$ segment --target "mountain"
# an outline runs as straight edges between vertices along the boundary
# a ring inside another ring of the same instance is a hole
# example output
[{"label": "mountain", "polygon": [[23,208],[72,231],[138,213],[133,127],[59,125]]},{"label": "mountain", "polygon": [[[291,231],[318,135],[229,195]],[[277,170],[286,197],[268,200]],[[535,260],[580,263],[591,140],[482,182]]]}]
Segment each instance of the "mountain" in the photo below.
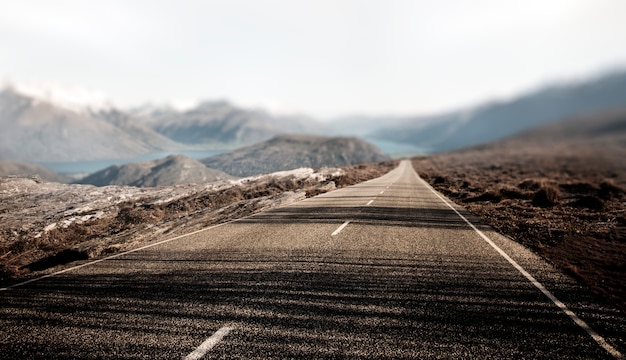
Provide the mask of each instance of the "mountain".
[{"label": "mountain", "polygon": [[230,174],[241,177],[267,173],[304,167],[333,167],[388,160],[388,156],[372,145],[360,139],[352,137],[326,137],[311,135],[281,135],[264,142],[236,150],[232,152],[218,155],[201,160],[202,163],[209,167],[221,170]]},{"label": "mountain", "polygon": [[185,111],[181,111],[165,106],[156,107],[144,106],[131,110],[131,113],[137,114],[144,123],[161,134],[180,143],[195,144],[247,145],[266,140],[279,134],[290,133],[318,133],[323,132],[324,125],[308,117],[299,115],[287,116],[276,116],[262,110],[250,110],[237,107],[225,101],[208,101],[200,104],[196,107]]},{"label": "mountain", "polygon": [[533,148],[539,151],[543,151],[547,148],[552,148],[556,151],[565,147],[576,149],[581,154],[593,147],[594,151],[606,153],[604,157],[619,157],[622,169],[626,152],[626,108],[622,109],[612,110],[587,114],[573,117],[538,127],[492,143],[474,146],[468,149],[479,149],[488,148],[492,149],[503,148]]},{"label": "mountain", "polygon": [[7,87],[0,94],[0,156],[8,159],[32,162],[62,162],[110,159],[139,156],[154,152],[178,149],[182,146],[155,132],[126,113],[109,106],[91,107],[87,106],[81,107],[74,103],[69,106],[65,103],[56,103],[51,98],[39,97],[21,92],[19,88]]},{"label": "mountain", "polygon": [[13,175],[22,177],[35,175],[39,176],[43,180],[51,182],[68,183],[69,179],[42,166],[23,162],[0,159],[0,177],[3,177]]},{"label": "mountain", "polygon": [[445,151],[488,142],[502,138],[545,124],[581,114],[626,107],[626,71],[610,74],[587,81],[552,86],[532,92],[509,101],[487,103],[468,110],[450,112],[435,116],[410,118],[398,125],[386,127],[369,136],[382,140],[409,143],[434,152]]},{"label": "mountain", "polygon": [[115,165],[92,174],[84,178],[77,182],[83,184],[90,184],[98,186],[115,185],[124,185],[142,187],[152,187],[192,183],[201,183],[232,179],[233,177],[218,170],[210,169],[201,163],[193,159],[180,155],[172,155],[165,158],[147,162],[137,163],[132,163],[121,165]]}]

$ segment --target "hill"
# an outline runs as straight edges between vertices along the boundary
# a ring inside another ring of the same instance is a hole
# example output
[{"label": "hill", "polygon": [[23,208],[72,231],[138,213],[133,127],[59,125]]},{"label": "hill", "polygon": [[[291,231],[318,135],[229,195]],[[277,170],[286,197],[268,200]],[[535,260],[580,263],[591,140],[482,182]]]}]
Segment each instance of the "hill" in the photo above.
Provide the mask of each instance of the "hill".
[{"label": "hill", "polygon": [[201,160],[202,163],[209,167],[221,170],[229,174],[242,177],[304,167],[333,167],[389,160],[388,156],[372,145],[360,139],[352,137],[327,137],[308,135],[281,135],[267,141],[227,153],[218,155]]},{"label": "hill", "polygon": [[21,177],[37,175],[43,180],[53,182],[65,183],[69,182],[69,179],[46,168],[39,165],[16,161],[12,161],[4,159],[0,159],[0,177],[13,176],[19,176]]},{"label": "hill", "polygon": [[124,185],[142,187],[152,187],[183,184],[190,183],[202,183],[232,179],[233,177],[218,170],[210,169],[205,166],[201,163],[193,159],[180,155],[172,155],[165,158],[147,162],[137,163],[132,163],[121,165],[115,165],[92,174],[76,182],[82,184],[89,184],[98,186],[117,185]]},{"label": "hill", "polygon": [[145,106],[134,109],[131,113],[137,114],[145,124],[161,134],[180,143],[193,144],[247,145],[266,140],[279,134],[290,133],[319,133],[324,126],[312,119],[304,116],[276,116],[262,110],[252,110],[240,108],[224,101],[206,101],[191,109],[184,111],[179,111],[170,107],[155,107]]},{"label": "hill", "polygon": [[552,86],[531,92],[511,100],[484,104],[471,109],[446,113],[434,116],[409,118],[398,124],[381,129],[370,136],[382,140],[404,142],[435,152],[446,151],[489,142],[509,136],[537,127],[566,118],[586,113],[622,108],[626,103],[626,72],[617,72],[586,81]]},{"label": "hill", "polygon": [[181,146],[137,121],[127,114],[112,107],[91,108],[87,106],[83,107],[69,107],[49,101],[45,98],[39,98],[20,92],[13,88],[9,87],[0,92],[0,156],[8,159],[32,162],[60,162],[83,161],[134,157],[154,152],[173,150]]}]

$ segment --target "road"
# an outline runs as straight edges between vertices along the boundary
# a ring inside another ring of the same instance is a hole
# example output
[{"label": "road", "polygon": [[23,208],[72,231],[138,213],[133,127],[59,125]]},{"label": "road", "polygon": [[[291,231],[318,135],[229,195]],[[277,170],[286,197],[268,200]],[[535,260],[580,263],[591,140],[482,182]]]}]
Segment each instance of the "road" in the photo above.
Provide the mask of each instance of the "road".
[{"label": "road", "polygon": [[601,302],[581,286],[521,246],[491,230],[461,208],[450,204],[419,178],[407,160],[383,177],[287,206],[130,252],[0,291],[0,357],[8,359],[253,359],[291,359],[613,359],[621,357],[625,348],[626,321],[623,314]]}]

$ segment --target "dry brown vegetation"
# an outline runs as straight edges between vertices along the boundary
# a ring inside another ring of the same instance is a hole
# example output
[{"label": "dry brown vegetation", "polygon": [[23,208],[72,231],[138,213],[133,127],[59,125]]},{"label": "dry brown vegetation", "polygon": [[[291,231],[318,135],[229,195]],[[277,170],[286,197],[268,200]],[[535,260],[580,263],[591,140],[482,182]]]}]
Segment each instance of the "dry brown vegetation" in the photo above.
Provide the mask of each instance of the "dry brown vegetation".
[{"label": "dry brown vegetation", "polygon": [[626,147],[620,142],[576,142],[558,145],[508,142],[464,151],[412,159],[417,172],[434,187],[499,231],[522,243],[586,284],[626,311],[626,215],[625,211],[626,191]]},{"label": "dry brown vegetation", "polygon": [[[22,193],[5,198],[0,210],[0,280],[4,281],[20,277],[34,271],[40,271],[62,264],[111,254],[138,246],[165,236],[172,236],[249,215],[276,206],[381,176],[397,166],[397,162],[386,162],[349,166],[330,173],[321,180],[313,178],[299,178],[295,176],[255,179],[213,190],[198,191],[172,200],[162,199],[147,196],[100,209],[106,215],[80,223],[73,223],[66,227],[59,226],[43,231],[46,223],[43,219],[24,219],[22,223],[17,223],[10,213],[19,211],[25,207],[38,207],[42,201],[41,195]],[[166,188],[161,188],[159,194],[169,194]],[[43,214],[44,218],[52,218],[50,214]],[[71,195],[80,197],[81,193]],[[88,212],[95,213],[96,209]]]}]

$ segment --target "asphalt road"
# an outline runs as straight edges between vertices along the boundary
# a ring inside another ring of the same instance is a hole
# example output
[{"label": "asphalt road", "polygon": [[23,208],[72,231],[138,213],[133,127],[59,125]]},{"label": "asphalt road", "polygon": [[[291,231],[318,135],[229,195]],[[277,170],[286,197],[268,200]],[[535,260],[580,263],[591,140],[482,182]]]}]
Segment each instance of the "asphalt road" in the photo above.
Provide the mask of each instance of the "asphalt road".
[{"label": "asphalt road", "polygon": [[[612,359],[620,357],[626,347],[626,320],[623,314],[607,306],[582,287],[521,246],[486,227],[462,209],[447,204],[418,177],[407,160],[395,170],[378,179],[327,194],[110,259],[0,291],[0,357],[4,359],[198,359],[270,359]],[[476,226],[472,228],[460,215]]]}]

